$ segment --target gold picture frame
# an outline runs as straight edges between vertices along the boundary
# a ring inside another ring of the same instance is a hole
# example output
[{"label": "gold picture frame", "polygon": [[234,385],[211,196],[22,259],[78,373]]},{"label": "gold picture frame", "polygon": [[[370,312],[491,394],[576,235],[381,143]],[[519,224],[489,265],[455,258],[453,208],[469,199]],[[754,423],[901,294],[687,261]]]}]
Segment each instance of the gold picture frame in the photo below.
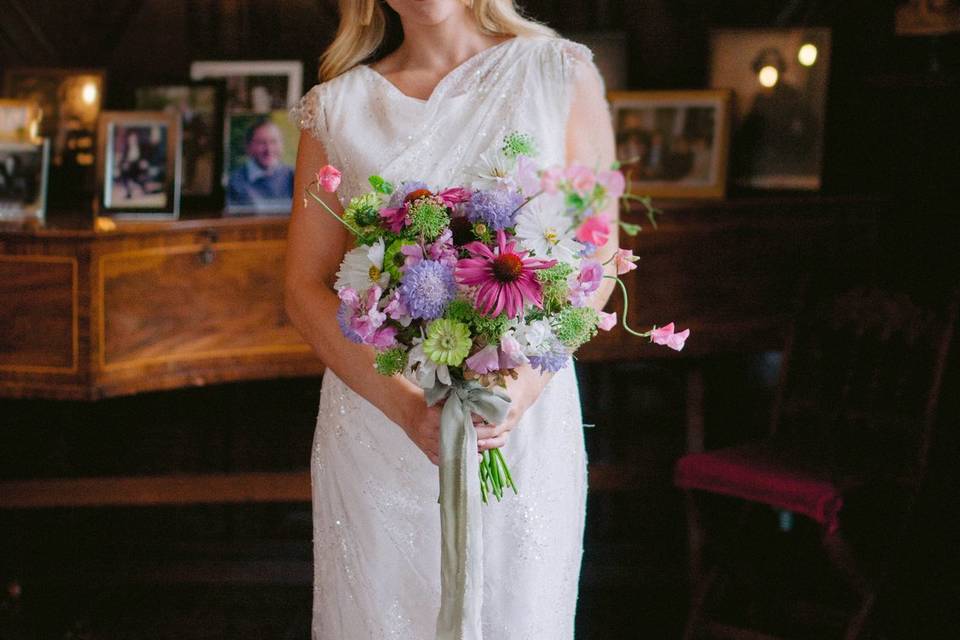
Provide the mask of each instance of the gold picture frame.
[{"label": "gold picture frame", "polygon": [[661,198],[723,198],[726,193],[729,153],[731,107],[732,99],[730,90],[711,90],[659,91],[612,91],[607,93],[616,140],[617,158],[633,192]]}]

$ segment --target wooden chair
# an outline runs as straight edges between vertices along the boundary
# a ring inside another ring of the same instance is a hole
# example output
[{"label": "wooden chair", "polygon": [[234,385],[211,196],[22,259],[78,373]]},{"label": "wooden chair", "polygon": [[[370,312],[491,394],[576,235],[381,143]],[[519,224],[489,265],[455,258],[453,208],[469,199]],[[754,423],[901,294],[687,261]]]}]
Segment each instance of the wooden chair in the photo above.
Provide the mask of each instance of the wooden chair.
[{"label": "wooden chair", "polygon": [[[728,578],[747,573],[751,562],[732,559],[736,552],[745,548],[757,517],[778,510],[787,530],[793,513],[803,516],[825,558],[825,565],[837,571],[854,607],[841,612],[842,639],[862,638],[884,574],[908,518],[925,473],[942,380],[957,317],[958,297],[956,290],[942,302],[923,306],[907,295],[867,285],[843,289],[829,283],[808,283],[787,341],[768,435],[761,441],[684,456],[676,464],[674,481],[686,494],[692,568],[700,568],[704,534],[697,492],[723,495],[742,508],[728,544],[718,548],[708,571],[696,571],[691,606],[683,638],[718,637],[770,640],[783,630],[745,628],[756,624],[759,614],[744,623],[721,622],[708,616],[708,604]],[[764,545],[755,545],[747,555],[758,555]],[[873,540],[863,552],[856,542]],[[857,539],[856,531],[868,531]]]}]

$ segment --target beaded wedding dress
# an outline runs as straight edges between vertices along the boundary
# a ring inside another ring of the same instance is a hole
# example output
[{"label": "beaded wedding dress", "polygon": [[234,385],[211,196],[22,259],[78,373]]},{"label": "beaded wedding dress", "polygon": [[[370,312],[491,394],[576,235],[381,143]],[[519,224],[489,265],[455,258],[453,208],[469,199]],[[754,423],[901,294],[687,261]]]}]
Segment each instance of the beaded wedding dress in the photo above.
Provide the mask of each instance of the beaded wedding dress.
[{"label": "beaded wedding dress", "polygon": [[[330,366],[324,376],[311,460],[313,494],[315,575],[312,632],[314,640],[434,640],[440,600],[440,520],[438,470],[395,424],[341,381]],[[327,82],[312,87],[292,113],[297,122],[324,144],[331,164],[341,169],[340,203],[368,190],[367,176],[375,173],[393,182],[416,179],[435,187],[470,184],[464,172],[514,129],[536,137],[540,165],[565,164],[565,129],[579,73],[597,73],[589,48],[565,39],[524,36],[507,39],[470,57],[441,80],[427,100],[409,97],[370,66],[360,65]],[[578,391],[572,363],[557,373],[511,434],[503,450],[520,493],[483,506],[483,636],[490,640],[568,640],[573,638],[586,504],[586,460]]]}]

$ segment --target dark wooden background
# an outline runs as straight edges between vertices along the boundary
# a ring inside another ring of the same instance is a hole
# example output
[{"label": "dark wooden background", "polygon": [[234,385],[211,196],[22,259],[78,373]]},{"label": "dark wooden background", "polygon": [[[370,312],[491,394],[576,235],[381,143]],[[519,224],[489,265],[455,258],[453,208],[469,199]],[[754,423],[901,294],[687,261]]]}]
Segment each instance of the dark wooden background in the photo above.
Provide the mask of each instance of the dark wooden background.
[{"label": "dark wooden background", "polygon": [[[882,260],[906,279],[934,279],[957,272],[957,197],[960,192],[960,45],[956,36],[932,41],[894,37],[892,0],[532,0],[523,3],[528,13],[567,33],[601,30],[625,30],[629,49],[629,88],[699,88],[707,83],[707,33],[711,27],[824,25],[834,29],[834,45],[826,136],[825,191],[830,194],[880,196],[893,205],[881,231]],[[0,639],[24,630],[29,638],[305,638],[309,623],[310,512],[306,504],[0,512],[0,580],[16,578],[25,588],[18,615],[0,606]],[[0,479],[304,468],[308,458],[320,381],[312,378],[223,385],[168,393],[146,394],[92,404],[0,400]],[[684,363],[669,360],[615,364],[591,363],[579,366],[586,422],[598,425],[585,431],[590,458],[630,460],[643,472],[638,487],[590,498],[578,638],[676,638],[686,607],[683,513],[669,479],[673,462],[683,450]],[[336,27],[332,2],[312,0],[0,0],[0,69],[16,66],[106,67],[108,74],[106,107],[123,108],[132,102],[132,87],[148,82],[185,79],[192,59],[303,59],[308,81],[316,76],[316,60]],[[883,622],[892,638],[939,638],[942,595],[956,593],[948,523],[956,510],[952,488],[956,435],[949,427],[936,441],[935,470],[917,527],[914,551],[903,558],[892,590],[884,595]],[[762,431],[777,368],[777,353],[720,355],[705,361],[708,445],[722,444]],[[933,77],[926,71],[934,46],[945,71]],[[957,398],[947,398],[947,426],[956,427]]]}]

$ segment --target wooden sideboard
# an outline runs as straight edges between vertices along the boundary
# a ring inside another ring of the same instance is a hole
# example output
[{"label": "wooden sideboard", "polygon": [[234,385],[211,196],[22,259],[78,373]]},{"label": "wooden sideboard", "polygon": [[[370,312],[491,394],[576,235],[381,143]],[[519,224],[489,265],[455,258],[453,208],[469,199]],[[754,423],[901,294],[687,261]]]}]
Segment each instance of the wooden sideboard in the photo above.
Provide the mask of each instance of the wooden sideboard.
[{"label": "wooden sideboard", "polygon": [[[283,306],[283,262],[287,221],[274,216],[121,223],[112,231],[57,229],[0,232],[0,396],[90,400],[147,391],[231,381],[320,374],[323,366],[286,317]],[[779,348],[798,276],[807,269],[830,266],[841,269],[861,268],[875,253],[880,202],[863,198],[766,196],[719,201],[659,202],[664,211],[655,230],[634,211],[624,216],[644,225],[642,233],[621,243],[640,255],[639,269],[626,278],[631,296],[629,319],[635,326],[673,321],[693,334],[681,354],[630,337],[620,329],[601,335],[577,355],[585,361],[653,358],[693,358],[714,354]],[[610,308],[623,311],[618,291]]]},{"label": "wooden sideboard", "polygon": [[283,264],[287,223],[283,218],[252,218],[179,220],[174,222],[122,223],[113,231],[50,229],[0,232],[0,372],[1,396],[88,400],[148,391],[239,380],[320,374],[321,363],[286,317],[283,306]]}]

